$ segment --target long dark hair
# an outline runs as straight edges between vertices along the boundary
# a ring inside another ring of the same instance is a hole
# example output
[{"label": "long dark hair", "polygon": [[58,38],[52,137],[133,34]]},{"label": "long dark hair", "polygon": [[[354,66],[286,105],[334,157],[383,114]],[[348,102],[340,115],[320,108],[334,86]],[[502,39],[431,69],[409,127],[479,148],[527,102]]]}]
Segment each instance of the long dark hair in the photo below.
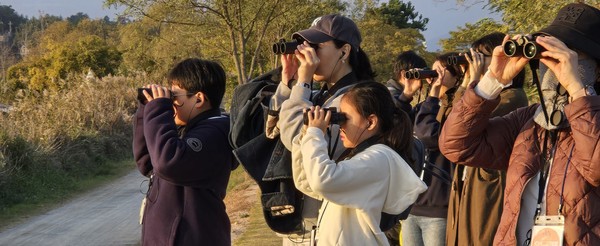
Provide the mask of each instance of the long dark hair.
[{"label": "long dark hair", "polygon": [[[368,57],[366,53],[359,47],[357,51],[353,46],[351,49],[349,56],[349,63],[351,66],[353,71],[357,77],[358,80],[361,81],[373,80],[377,75],[373,70]],[[333,40],[335,45],[338,49],[342,47],[347,43],[343,41],[337,40]]]},{"label": "long dark hair", "polygon": [[412,137],[413,130],[411,121],[407,114],[394,106],[392,97],[387,87],[380,83],[369,81],[356,84],[344,95],[342,100],[348,100],[349,103],[354,106],[360,115],[366,118],[373,113],[377,117],[381,127],[380,138],[381,136],[381,143],[385,144],[393,149],[406,161],[411,165],[413,163],[412,154],[412,146],[413,142]]}]

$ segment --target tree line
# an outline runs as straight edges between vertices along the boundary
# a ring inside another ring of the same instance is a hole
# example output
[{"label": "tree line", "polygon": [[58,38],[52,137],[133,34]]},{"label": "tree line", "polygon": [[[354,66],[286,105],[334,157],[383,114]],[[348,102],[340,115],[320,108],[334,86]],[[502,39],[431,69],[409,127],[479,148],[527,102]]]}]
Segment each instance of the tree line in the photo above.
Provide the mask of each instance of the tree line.
[{"label": "tree line", "polygon": [[[232,86],[242,83],[279,65],[279,57],[272,54],[271,44],[282,38],[289,38],[293,32],[307,28],[314,18],[329,13],[342,13],[355,20],[363,35],[363,48],[369,56],[381,82],[393,77],[391,59],[395,55],[406,50],[414,50],[431,62],[438,52],[467,50],[471,41],[493,31],[512,33],[529,33],[539,29],[548,23],[561,6],[572,1],[487,0],[484,11],[498,12],[502,14],[502,22],[485,18],[475,23],[469,23],[455,30],[449,30],[450,38],[440,41],[443,50],[436,52],[427,52],[424,45],[425,41],[422,32],[426,30],[429,19],[421,15],[410,2],[395,0],[380,2],[376,0],[265,0],[261,1],[243,0],[213,0],[209,1],[181,0],[164,1],[144,0],[105,0],[107,6],[121,6],[125,9],[117,20],[111,20],[107,17],[100,19],[90,19],[84,12],[65,18],[48,15],[26,18],[14,11],[11,6],[0,5],[0,34],[5,38],[0,44],[1,91],[3,95],[0,99],[5,101],[15,97],[10,93],[20,90],[35,92],[68,89],[76,84],[71,77],[90,72],[100,77],[111,75],[134,76],[144,75],[153,80],[160,81],[164,74],[176,61],[193,56],[220,61],[226,69]],[[468,7],[480,1],[456,0],[456,5]],[[587,3],[598,4],[599,0],[594,0]]]}]

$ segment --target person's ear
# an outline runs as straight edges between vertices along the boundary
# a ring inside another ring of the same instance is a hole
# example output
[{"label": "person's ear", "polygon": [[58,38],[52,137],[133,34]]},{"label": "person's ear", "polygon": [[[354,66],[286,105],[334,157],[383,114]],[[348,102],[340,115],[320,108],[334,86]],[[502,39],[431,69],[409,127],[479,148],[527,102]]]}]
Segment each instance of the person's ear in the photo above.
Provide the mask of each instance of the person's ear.
[{"label": "person's ear", "polygon": [[371,114],[367,119],[367,128],[368,130],[372,130],[377,126],[378,122],[378,118],[373,114]]},{"label": "person's ear", "polygon": [[200,107],[201,105],[202,107],[204,100],[205,102],[204,94],[200,92],[199,92],[195,94],[196,98],[196,106]]},{"label": "person's ear", "polygon": [[342,50],[341,55],[339,59],[346,60],[348,59],[347,54],[350,54],[351,48],[352,47],[348,44],[344,44],[346,45],[342,46]]}]

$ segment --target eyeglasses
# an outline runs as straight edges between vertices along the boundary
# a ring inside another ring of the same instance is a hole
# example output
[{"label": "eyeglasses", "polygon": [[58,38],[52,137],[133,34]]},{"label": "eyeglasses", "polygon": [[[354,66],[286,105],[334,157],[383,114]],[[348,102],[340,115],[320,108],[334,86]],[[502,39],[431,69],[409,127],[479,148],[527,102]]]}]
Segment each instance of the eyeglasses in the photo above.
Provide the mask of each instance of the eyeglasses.
[{"label": "eyeglasses", "polygon": [[187,92],[189,93],[177,94],[171,94],[171,100],[173,101],[173,105],[177,107],[180,107],[184,105],[183,103],[179,104],[176,99],[181,96],[189,96],[197,94],[195,93]]}]

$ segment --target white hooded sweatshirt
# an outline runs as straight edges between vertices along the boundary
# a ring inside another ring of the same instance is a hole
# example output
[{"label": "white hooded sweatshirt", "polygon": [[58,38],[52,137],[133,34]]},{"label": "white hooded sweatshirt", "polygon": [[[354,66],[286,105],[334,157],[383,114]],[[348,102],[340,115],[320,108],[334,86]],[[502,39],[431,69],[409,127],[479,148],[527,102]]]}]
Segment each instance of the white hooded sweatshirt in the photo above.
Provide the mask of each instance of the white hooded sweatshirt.
[{"label": "white hooded sweatshirt", "polygon": [[427,189],[426,185],[421,181],[408,164],[391,148],[383,144],[376,144],[367,148],[350,159],[337,163],[329,158],[327,152],[327,143],[323,133],[319,128],[309,127],[303,137],[301,133],[293,140],[292,162],[294,181],[296,186],[301,192],[314,198],[323,200],[318,219],[318,245],[389,245],[387,239],[379,227],[382,212],[390,214],[399,214],[415,202],[419,195]]}]

